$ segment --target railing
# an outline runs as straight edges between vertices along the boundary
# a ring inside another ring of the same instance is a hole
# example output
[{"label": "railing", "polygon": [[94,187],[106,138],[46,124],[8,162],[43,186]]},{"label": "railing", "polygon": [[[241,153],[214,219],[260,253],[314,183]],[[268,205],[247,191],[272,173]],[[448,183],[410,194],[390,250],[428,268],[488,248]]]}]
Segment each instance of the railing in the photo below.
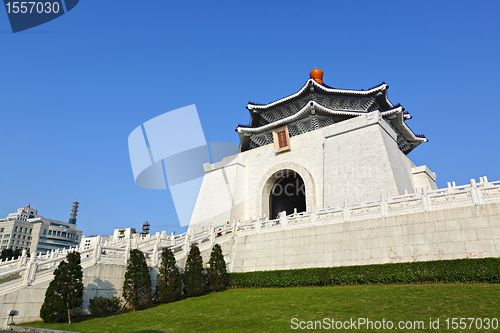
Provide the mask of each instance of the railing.
[{"label": "railing", "polygon": [[383,196],[380,200],[349,205],[345,202],[343,206],[320,209],[314,208],[308,212],[294,213],[287,215],[283,211],[277,219],[254,219],[247,221],[221,224],[197,229],[191,229],[187,232],[178,235],[174,233],[168,235],[164,232],[142,238],[130,239],[103,245],[99,237],[93,247],[79,247],[35,255],[28,259],[25,250],[21,257],[15,260],[8,260],[0,263],[0,278],[20,273],[21,277],[0,284],[0,294],[35,283],[51,279],[53,271],[61,261],[65,259],[67,252],[78,251],[81,255],[82,267],[88,267],[99,262],[126,265],[129,258],[130,249],[139,249],[145,253],[148,265],[155,267],[159,265],[159,254],[162,248],[168,247],[173,251],[177,260],[184,258],[189,252],[191,244],[195,243],[199,246],[201,251],[212,248],[215,243],[223,243],[236,237],[241,236],[322,225],[416,213],[462,206],[469,206],[495,202],[500,202],[500,181],[488,182],[487,177],[481,177],[478,184],[472,179],[469,185],[459,186],[449,183],[447,188],[434,190],[416,190],[414,194],[410,194],[389,198]]}]

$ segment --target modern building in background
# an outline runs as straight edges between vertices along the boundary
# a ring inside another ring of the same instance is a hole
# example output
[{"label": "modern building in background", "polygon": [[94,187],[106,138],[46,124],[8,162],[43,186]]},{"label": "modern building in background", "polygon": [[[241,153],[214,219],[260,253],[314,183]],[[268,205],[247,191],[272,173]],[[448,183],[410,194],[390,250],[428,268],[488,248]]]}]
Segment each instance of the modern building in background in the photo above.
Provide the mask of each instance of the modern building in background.
[{"label": "modern building in background", "polygon": [[108,241],[109,243],[124,240],[138,238],[146,237],[149,233],[150,228],[150,224],[146,221],[147,222],[144,222],[141,228],[142,228],[142,232],[138,233],[135,228],[126,228],[114,229],[114,231],[113,236],[110,236]]},{"label": "modern building in background", "polygon": [[58,249],[68,248],[78,246],[82,237],[82,230],[77,230],[76,219],[79,203],[75,201],[72,208],[70,218],[68,222],[64,222],[43,217],[39,215],[37,209],[29,205],[19,208],[16,213],[12,213],[7,217],[0,220],[0,243],[1,249],[10,248],[14,250],[19,249],[28,250],[32,253],[46,252]]},{"label": "modern building in background", "polygon": [[109,236],[105,235],[93,235],[89,236],[82,236],[80,244],[80,247],[83,247],[83,249],[87,249],[94,248],[96,243],[99,241],[101,245],[105,245],[108,240],[109,240]]}]

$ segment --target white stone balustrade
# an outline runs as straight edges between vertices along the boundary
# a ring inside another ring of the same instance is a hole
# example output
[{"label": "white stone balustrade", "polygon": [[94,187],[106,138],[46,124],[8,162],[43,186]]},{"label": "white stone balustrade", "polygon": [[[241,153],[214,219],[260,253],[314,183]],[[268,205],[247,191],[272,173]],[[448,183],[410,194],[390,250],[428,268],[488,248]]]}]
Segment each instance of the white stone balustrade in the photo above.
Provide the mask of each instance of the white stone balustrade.
[{"label": "white stone balustrade", "polygon": [[[98,240],[92,248],[77,247],[43,254],[34,254],[28,261],[25,251],[19,259],[0,262],[0,278],[21,272],[22,278],[0,284],[0,293],[35,283],[39,278],[48,279],[52,278],[52,272],[70,251],[77,251],[81,253],[82,266],[90,266],[101,262],[125,265],[129,258],[129,251],[134,248],[139,249],[146,254],[148,265],[157,267],[159,263],[159,253],[164,246],[171,248],[178,261],[185,258],[189,252],[191,244],[196,243],[202,249],[209,249],[216,243],[223,243],[236,237],[241,236],[322,225],[348,222],[348,221],[377,218],[437,210],[455,207],[479,205],[485,203],[500,202],[500,181],[489,182],[486,177],[480,177],[479,183],[472,179],[469,185],[457,186],[453,183],[449,183],[447,188],[434,190],[416,189],[415,193],[389,198],[381,196],[380,200],[348,205],[346,201],[342,206],[319,209],[315,208],[310,212],[293,213],[287,216],[285,212],[281,213],[279,219],[272,220],[259,218],[241,222],[234,222],[230,224],[213,225],[192,229],[188,232],[177,235],[173,234],[167,236],[165,232],[158,233],[154,236],[122,241],[103,245]],[[38,274],[41,270],[44,274]]]}]

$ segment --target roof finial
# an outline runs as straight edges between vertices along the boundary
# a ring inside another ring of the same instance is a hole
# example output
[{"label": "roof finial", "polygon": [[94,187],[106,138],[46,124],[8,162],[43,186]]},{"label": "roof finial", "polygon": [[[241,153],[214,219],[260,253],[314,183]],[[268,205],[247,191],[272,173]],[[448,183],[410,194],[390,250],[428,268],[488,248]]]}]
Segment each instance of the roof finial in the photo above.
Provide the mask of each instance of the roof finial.
[{"label": "roof finial", "polygon": [[323,71],[320,69],[313,69],[310,73],[310,78],[315,80],[317,82],[321,84],[323,84],[322,77],[323,79]]}]

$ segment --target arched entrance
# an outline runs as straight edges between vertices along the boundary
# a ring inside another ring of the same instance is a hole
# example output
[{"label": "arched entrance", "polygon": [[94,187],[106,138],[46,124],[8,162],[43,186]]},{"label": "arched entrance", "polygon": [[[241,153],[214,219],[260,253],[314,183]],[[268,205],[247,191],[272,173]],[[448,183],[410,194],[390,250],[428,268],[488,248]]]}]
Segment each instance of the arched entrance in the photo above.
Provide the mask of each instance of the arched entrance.
[{"label": "arched entrance", "polygon": [[306,211],[306,194],[304,181],[298,173],[290,170],[285,173],[275,181],[271,189],[269,197],[269,203],[270,217],[274,220],[278,215],[285,210],[287,215],[294,213],[294,209],[297,209],[297,212],[302,212]]}]

